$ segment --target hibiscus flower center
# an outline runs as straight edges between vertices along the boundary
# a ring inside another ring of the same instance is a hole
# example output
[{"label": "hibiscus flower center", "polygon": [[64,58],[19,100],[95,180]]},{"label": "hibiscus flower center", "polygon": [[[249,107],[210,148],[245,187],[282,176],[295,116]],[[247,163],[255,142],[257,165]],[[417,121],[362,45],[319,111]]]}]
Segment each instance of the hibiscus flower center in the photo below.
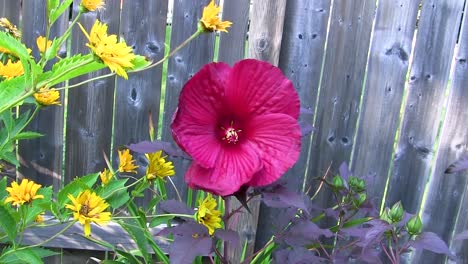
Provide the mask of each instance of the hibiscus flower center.
[{"label": "hibiscus flower center", "polygon": [[230,144],[234,144],[238,143],[239,139],[239,134],[242,130],[241,129],[237,129],[233,126],[234,122],[232,120],[230,123],[230,126],[226,128],[222,126],[220,127],[222,130],[222,140]]}]

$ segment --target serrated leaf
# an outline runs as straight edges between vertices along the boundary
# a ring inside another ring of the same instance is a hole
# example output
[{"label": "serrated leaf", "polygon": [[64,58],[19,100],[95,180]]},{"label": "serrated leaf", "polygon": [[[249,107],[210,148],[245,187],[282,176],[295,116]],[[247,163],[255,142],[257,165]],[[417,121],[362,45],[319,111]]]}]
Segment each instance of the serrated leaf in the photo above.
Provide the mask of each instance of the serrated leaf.
[{"label": "serrated leaf", "polygon": [[14,127],[12,128],[11,133],[14,135],[21,131],[26,124],[26,123],[29,118],[30,110],[28,110],[24,112],[15,120],[14,124],[15,123]]},{"label": "serrated leaf", "polygon": [[14,102],[21,98],[21,97],[30,86],[31,88],[31,84],[30,80],[26,80],[24,75],[18,77],[0,82],[0,113],[3,113],[11,107],[16,106],[12,103]]},{"label": "serrated leaf", "polygon": [[47,61],[57,56],[58,51],[62,43],[61,44],[60,38],[58,39],[54,38],[49,48],[47,48],[44,56]]},{"label": "serrated leaf", "polygon": [[2,257],[0,257],[0,263],[7,264],[21,264],[28,263],[41,264],[43,263],[42,259],[35,254],[34,253],[31,249],[16,249],[14,252],[7,254],[2,255]]},{"label": "serrated leaf", "polygon": [[16,156],[12,151],[8,149],[4,149],[4,152],[0,153],[0,160],[4,160],[16,166],[20,166],[19,161],[18,161]]},{"label": "serrated leaf", "polygon": [[139,70],[144,68],[148,66],[151,62],[147,60],[144,56],[138,55],[136,55],[134,59],[130,62],[134,65],[132,68],[133,72],[135,70]]},{"label": "serrated leaf", "polygon": [[50,17],[50,13],[52,9],[53,10],[57,8],[59,4],[59,0],[47,0],[47,12],[49,15]]},{"label": "serrated leaf", "polygon": [[8,196],[7,190],[6,192],[7,182],[7,177],[3,177],[0,181],[0,200],[4,201],[3,200]]},{"label": "serrated leaf", "polygon": [[44,135],[42,134],[37,132],[31,131],[26,131],[17,134],[12,137],[12,140],[17,140],[32,139],[36,138],[41,137]]},{"label": "serrated leaf", "polygon": [[68,200],[68,194],[73,194],[71,195],[75,196],[81,191],[91,188],[92,185],[96,182],[98,177],[99,177],[99,173],[93,173],[95,174],[91,174],[78,178],[77,178],[68,184],[64,186],[64,187],[58,194],[58,203],[62,208],[64,205]]},{"label": "serrated leaf", "polygon": [[6,205],[1,204],[0,207],[0,217],[1,221],[0,222],[0,226],[4,231],[7,235],[11,242],[16,238],[17,227],[16,229],[17,222],[13,216],[5,206]]},{"label": "serrated leaf", "polygon": [[127,188],[125,188],[125,183],[129,180],[127,179],[114,179],[99,189],[98,189],[97,193],[109,203],[112,208],[117,208],[121,206],[127,202],[130,198],[129,194],[128,196]]}]

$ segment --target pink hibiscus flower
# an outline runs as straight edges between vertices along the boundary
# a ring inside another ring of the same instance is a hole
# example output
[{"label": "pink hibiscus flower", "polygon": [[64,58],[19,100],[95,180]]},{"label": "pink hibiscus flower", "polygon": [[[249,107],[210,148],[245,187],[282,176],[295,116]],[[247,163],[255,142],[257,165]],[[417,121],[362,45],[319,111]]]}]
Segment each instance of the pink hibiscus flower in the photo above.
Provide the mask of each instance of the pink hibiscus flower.
[{"label": "pink hibiscus flower", "polygon": [[232,67],[224,63],[211,63],[206,65],[186,83],[181,92],[178,107],[171,124],[173,137],[179,146],[194,159],[185,176],[185,180],[191,188],[200,189],[222,196],[232,195],[243,186],[263,186],[274,182],[296,162],[300,154],[301,132],[297,119],[299,115],[300,105],[298,96],[292,84],[278,68],[266,62],[252,59],[247,59],[239,62]]}]

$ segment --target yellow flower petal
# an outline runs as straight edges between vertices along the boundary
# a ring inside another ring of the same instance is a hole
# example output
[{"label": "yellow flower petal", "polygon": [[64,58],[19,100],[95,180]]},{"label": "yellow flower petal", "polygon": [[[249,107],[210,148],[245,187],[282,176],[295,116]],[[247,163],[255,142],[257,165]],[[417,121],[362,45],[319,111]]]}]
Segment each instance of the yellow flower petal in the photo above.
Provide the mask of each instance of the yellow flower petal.
[{"label": "yellow flower petal", "polygon": [[103,0],[82,0],[81,5],[86,11],[94,11],[98,9],[103,8],[105,4]]},{"label": "yellow flower petal", "polygon": [[37,103],[43,106],[56,105],[61,105],[60,100],[60,93],[54,89],[49,89],[41,88],[38,92],[33,94],[34,97]]},{"label": "yellow flower petal", "polygon": [[47,49],[51,47],[52,41],[48,39],[46,43],[46,38],[42,36],[39,36],[36,40],[36,42],[38,49],[41,52],[39,53],[44,53]]},{"label": "yellow flower petal", "polygon": [[122,172],[127,172],[136,173],[136,169],[139,167],[134,164],[135,160],[133,160],[133,156],[130,153],[129,149],[124,149],[126,150],[120,150],[118,151],[119,159],[119,171]]},{"label": "yellow flower petal", "polygon": [[166,161],[166,156],[162,156],[162,150],[153,153],[145,154],[149,162],[148,165],[146,172],[146,178],[149,180],[153,180],[157,178],[163,179],[166,177],[173,176],[175,173],[173,163],[170,161]]},{"label": "yellow flower petal", "polygon": [[6,190],[10,195],[3,202],[8,203],[12,202],[13,206],[16,206],[31,202],[36,199],[44,199],[44,195],[36,194],[39,189],[40,189],[41,185],[35,183],[24,178],[18,186],[18,182],[12,182],[11,187],[7,187]]},{"label": "yellow flower petal", "polygon": [[196,216],[197,222],[207,227],[210,235],[213,235],[215,229],[221,228],[222,226],[221,212],[218,210],[216,210],[217,204],[216,199],[212,198],[212,197],[209,193],[206,198],[200,203]]},{"label": "yellow flower petal", "polygon": [[24,70],[21,61],[13,62],[9,59],[7,62],[7,64],[3,64],[0,60],[0,75],[4,77],[4,78],[8,80],[13,78],[24,74]]},{"label": "yellow flower petal", "polygon": [[205,32],[211,32],[216,30],[220,31],[227,32],[227,28],[231,26],[233,22],[227,21],[221,21],[218,15],[220,11],[220,7],[215,5],[214,0],[213,0],[204,8],[202,17],[200,20],[201,24]]}]

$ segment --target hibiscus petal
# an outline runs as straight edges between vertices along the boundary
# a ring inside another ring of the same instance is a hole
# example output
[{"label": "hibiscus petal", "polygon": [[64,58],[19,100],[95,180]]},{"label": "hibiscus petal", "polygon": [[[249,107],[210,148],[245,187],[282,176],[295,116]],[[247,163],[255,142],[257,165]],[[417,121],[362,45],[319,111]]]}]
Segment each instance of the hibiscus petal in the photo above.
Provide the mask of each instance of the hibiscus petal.
[{"label": "hibiscus petal", "polygon": [[280,114],[268,114],[255,117],[250,121],[246,130],[249,131],[248,138],[255,144],[260,151],[259,155],[262,159],[263,169],[254,175],[251,181],[246,185],[251,186],[261,186],[269,184],[280,178],[289,168],[293,166],[299,157],[301,145],[301,131],[297,120],[288,115]]},{"label": "hibiscus petal", "polygon": [[226,88],[226,97],[231,109],[235,109],[236,113],[242,116],[247,116],[268,113],[283,113],[291,116],[296,119],[299,117],[300,105],[299,98],[292,83],[283,74],[280,69],[266,62],[250,59],[240,61],[234,65]]},{"label": "hibiscus petal", "polygon": [[250,181],[255,173],[262,169],[261,161],[257,154],[259,151],[254,145],[248,142],[245,142],[241,144],[233,147],[223,148],[219,155],[214,168],[204,168],[194,161],[186,173],[185,179],[189,186],[196,189],[201,189],[218,195],[225,196],[230,195],[239,190],[241,186]]}]

